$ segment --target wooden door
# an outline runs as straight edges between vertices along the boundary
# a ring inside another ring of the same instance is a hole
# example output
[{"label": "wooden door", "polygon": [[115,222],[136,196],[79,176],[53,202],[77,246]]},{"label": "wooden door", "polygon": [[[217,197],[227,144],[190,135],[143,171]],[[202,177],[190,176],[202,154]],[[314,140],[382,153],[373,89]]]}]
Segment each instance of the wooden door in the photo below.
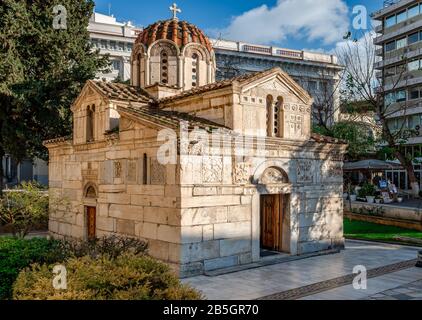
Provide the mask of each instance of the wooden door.
[{"label": "wooden door", "polygon": [[88,235],[88,239],[91,240],[96,238],[96,207],[87,207],[87,223]]},{"label": "wooden door", "polygon": [[261,197],[261,246],[262,248],[281,252],[283,248],[283,221],[285,221],[285,205],[286,203],[284,195],[265,195]]}]

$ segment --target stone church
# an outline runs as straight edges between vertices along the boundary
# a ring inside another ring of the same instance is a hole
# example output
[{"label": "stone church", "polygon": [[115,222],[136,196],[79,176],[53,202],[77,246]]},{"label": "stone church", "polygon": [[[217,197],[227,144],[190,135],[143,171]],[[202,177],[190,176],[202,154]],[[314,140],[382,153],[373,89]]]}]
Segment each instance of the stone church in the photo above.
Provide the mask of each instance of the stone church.
[{"label": "stone church", "polygon": [[343,156],[347,146],[341,142],[311,133],[311,111],[312,99],[307,92],[279,68],[219,82],[215,82],[216,68],[215,54],[207,36],[194,25],[177,19],[175,10],[173,19],[157,22],[144,29],[136,41],[131,60],[131,85],[95,81],[88,81],[73,105],[73,137],[56,139],[44,142],[50,154],[49,171],[51,192],[66,200],[67,205],[51,206],[49,228],[52,236],[85,239],[117,234],[148,240],[150,255],[170,264],[182,277],[202,274],[209,271],[256,262],[269,256],[298,255],[344,247],[342,181]]}]

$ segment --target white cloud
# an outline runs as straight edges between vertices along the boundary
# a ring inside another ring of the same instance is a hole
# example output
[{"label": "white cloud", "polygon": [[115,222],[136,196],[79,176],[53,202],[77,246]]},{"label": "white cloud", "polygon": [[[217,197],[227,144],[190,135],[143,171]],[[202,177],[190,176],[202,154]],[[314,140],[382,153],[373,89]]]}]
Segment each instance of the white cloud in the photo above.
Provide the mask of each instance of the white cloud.
[{"label": "white cloud", "polygon": [[321,40],[324,45],[331,45],[342,39],[342,37],[349,28],[348,13],[348,7],[343,0],[278,0],[276,6],[272,7],[265,5],[260,6],[232,19],[231,24],[226,28],[222,30],[218,30],[221,34],[223,38],[254,43],[267,44],[276,43],[280,43],[288,37],[293,37],[297,39],[305,39],[309,41]]}]

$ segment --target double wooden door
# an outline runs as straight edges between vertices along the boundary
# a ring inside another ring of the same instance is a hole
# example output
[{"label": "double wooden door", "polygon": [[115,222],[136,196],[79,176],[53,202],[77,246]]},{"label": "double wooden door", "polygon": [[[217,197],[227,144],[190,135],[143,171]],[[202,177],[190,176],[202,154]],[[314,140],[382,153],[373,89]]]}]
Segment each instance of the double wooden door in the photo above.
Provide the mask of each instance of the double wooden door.
[{"label": "double wooden door", "polygon": [[261,198],[261,248],[281,252],[285,246],[283,243],[283,238],[287,235],[283,232],[286,228],[287,217],[286,212],[287,203],[285,195],[263,195]]},{"label": "double wooden door", "polygon": [[96,238],[96,207],[87,207],[87,221],[88,239],[91,240],[92,240]]}]

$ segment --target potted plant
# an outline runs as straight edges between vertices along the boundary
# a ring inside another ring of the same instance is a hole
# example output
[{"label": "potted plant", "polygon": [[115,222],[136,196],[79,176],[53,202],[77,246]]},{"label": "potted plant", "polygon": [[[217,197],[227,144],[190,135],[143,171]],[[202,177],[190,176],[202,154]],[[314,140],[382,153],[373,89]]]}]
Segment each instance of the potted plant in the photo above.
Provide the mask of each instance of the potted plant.
[{"label": "potted plant", "polygon": [[381,204],[382,198],[378,197],[375,198],[375,203],[377,204]]},{"label": "potted plant", "polygon": [[375,201],[375,195],[376,191],[375,186],[369,183],[365,183],[359,191],[359,197],[364,198],[366,198],[367,202],[370,203],[374,203]]}]

